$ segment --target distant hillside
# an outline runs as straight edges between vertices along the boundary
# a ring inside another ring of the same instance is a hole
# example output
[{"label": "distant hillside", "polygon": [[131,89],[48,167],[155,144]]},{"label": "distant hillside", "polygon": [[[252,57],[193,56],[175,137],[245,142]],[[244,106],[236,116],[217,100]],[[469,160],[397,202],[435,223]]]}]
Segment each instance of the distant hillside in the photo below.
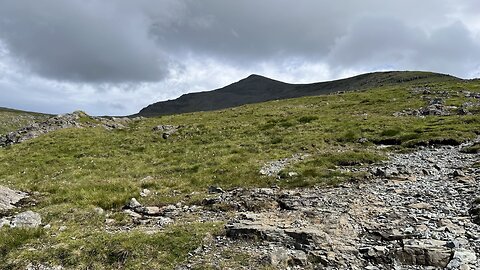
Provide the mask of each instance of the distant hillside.
[{"label": "distant hillside", "polygon": [[309,84],[290,84],[257,75],[253,75],[225,87],[216,90],[203,92],[185,94],[177,99],[159,102],[150,105],[140,111],[137,115],[146,117],[201,111],[208,111],[233,107],[248,104],[280,99],[321,95],[342,91],[349,91],[369,89],[382,86],[415,82],[430,82],[442,80],[462,80],[448,75],[428,72],[400,71],[395,71],[391,72],[379,72],[360,75],[350,78],[332,81]]},{"label": "distant hillside", "polygon": [[23,111],[7,108],[0,107],[0,134],[2,134],[21,128],[34,122],[44,120],[50,116],[50,115],[32,112]]}]

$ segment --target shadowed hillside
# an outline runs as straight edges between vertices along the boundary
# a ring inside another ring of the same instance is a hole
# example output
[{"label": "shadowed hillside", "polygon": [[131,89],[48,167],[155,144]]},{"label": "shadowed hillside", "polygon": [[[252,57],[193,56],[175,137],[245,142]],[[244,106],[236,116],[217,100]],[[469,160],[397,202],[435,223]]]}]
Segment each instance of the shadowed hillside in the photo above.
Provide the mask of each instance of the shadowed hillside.
[{"label": "shadowed hillside", "polygon": [[437,81],[462,80],[448,75],[426,72],[394,71],[396,72],[382,72],[370,73],[339,80],[309,84],[291,84],[278,81],[258,75],[253,75],[225,87],[216,90],[203,92],[185,94],[174,100],[164,101],[152,104],[141,110],[137,115],[144,116],[156,116],[201,111],[208,111],[233,107],[248,104],[280,99],[321,95],[342,91],[350,91],[361,90],[378,87],[411,82],[421,82],[422,80]]}]

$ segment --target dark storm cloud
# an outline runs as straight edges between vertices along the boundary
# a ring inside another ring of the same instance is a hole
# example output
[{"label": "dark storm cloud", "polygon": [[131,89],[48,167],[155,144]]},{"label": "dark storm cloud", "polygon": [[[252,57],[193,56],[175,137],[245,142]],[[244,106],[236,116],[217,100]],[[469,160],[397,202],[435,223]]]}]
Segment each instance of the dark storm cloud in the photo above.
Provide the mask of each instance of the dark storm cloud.
[{"label": "dark storm cloud", "polygon": [[[398,17],[402,20],[411,20],[416,23],[423,24],[444,20],[445,16],[443,11],[449,7],[443,2],[428,0],[420,2],[408,0],[403,2],[370,0],[363,1],[347,0],[334,2],[322,0],[305,0],[293,3],[287,0],[264,0],[260,1],[246,0],[242,1],[228,0],[205,0],[201,1],[187,0],[182,18],[166,27],[159,24],[151,30],[158,37],[158,42],[172,50],[183,50],[188,52],[203,53],[239,64],[245,64],[261,61],[269,61],[292,57],[302,57],[317,61],[323,60],[336,44],[336,40],[344,36],[359,18],[373,16],[379,12],[387,17]],[[361,33],[367,33],[370,29],[360,29]],[[415,9],[410,8],[411,3],[415,5]]]},{"label": "dark storm cloud", "polygon": [[0,39],[5,42],[11,54],[19,59],[22,66],[44,77],[57,80],[97,82],[152,81],[160,80],[166,73],[165,59],[162,55],[157,45],[150,36],[148,30],[152,22],[137,8],[124,4],[115,5],[113,1],[49,0],[2,0],[0,6]]},{"label": "dark storm cloud", "polygon": [[[0,11],[0,37],[7,45],[12,55],[21,61],[24,67],[46,78],[77,82],[112,82],[161,81],[173,66],[184,61],[185,55],[205,55],[242,67],[268,61],[280,64],[283,58],[304,58],[309,61],[323,61],[336,48],[337,40],[343,38],[358,19],[381,13],[386,17],[423,24],[445,19],[444,11],[449,8],[448,1],[390,1],[368,0],[363,1],[347,0],[334,2],[323,0],[304,0],[298,3],[287,0],[204,0],[200,1],[192,0],[141,0],[137,1],[117,0],[67,0],[2,0]],[[358,35],[369,35],[370,28],[357,27]],[[397,46],[384,48],[390,50],[396,49],[398,54],[404,54],[406,48]],[[395,40],[400,40],[406,36],[399,35]],[[389,35],[384,40],[393,36]]]},{"label": "dark storm cloud", "polygon": [[[14,106],[24,99],[23,104],[42,104],[41,111],[54,101],[61,108],[87,108],[98,114],[134,113],[143,106],[158,100],[175,98],[186,92],[213,89],[235,81],[252,72],[291,82],[311,82],[332,79],[378,70],[428,70],[447,73],[466,78],[480,75],[480,27],[478,0],[344,0],[338,1],[322,0],[44,0],[0,0],[0,100],[3,106]],[[13,99],[8,96],[16,90],[24,96]]]}]

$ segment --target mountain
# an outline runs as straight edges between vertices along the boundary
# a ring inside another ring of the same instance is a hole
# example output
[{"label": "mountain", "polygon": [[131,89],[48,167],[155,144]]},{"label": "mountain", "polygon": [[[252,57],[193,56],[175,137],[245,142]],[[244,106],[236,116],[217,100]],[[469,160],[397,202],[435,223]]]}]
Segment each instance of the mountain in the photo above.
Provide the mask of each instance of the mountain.
[{"label": "mountain", "polygon": [[412,82],[419,82],[423,80],[435,81],[442,80],[461,80],[449,75],[428,72],[408,71],[394,71],[390,72],[381,72],[369,73],[349,78],[332,81],[308,84],[292,84],[279,81],[258,75],[251,75],[237,82],[222,88],[210,91],[186,94],[174,100],[163,101],[152,104],[142,109],[137,115],[149,117],[200,111],[208,111],[228,108],[248,104],[280,99],[321,95],[342,91],[348,91],[363,90],[382,86],[407,83]]}]

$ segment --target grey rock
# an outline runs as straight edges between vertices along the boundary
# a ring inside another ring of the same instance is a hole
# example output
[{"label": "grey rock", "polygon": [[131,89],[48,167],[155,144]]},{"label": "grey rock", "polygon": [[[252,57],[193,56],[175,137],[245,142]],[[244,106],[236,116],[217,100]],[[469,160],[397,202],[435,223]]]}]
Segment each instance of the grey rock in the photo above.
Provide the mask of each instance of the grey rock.
[{"label": "grey rock", "polygon": [[460,249],[455,251],[451,261],[447,264],[447,269],[459,269],[463,267],[461,266],[475,265],[477,261],[477,256],[475,252],[469,250],[461,249]]},{"label": "grey rock", "polygon": [[141,198],[142,197],[146,197],[150,195],[151,193],[151,191],[147,189],[143,189],[140,193]]},{"label": "grey rock", "polygon": [[52,266],[41,264],[33,264],[31,263],[26,266],[26,270],[60,270],[65,269],[61,266]]},{"label": "grey rock", "polygon": [[445,247],[446,242],[437,240],[409,240],[404,243],[404,247],[396,252],[395,256],[397,260],[405,264],[410,265],[419,265],[439,267],[446,267],[449,262],[452,252],[451,250]]},{"label": "grey rock", "polygon": [[211,186],[208,188],[208,192],[212,194],[217,193],[225,193],[225,191],[221,188],[217,186]]},{"label": "grey rock", "polygon": [[160,217],[157,222],[158,225],[162,227],[172,223],[174,222],[174,220],[170,218],[166,217]]},{"label": "grey rock", "polygon": [[0,228],[5,227],[10,227],[11,225],[11,223],[9,219],[5,218],[1,218],[0,221]]},{"label": "grey rock", "polygon": [[13,190],[5,187],[0,186],[0,212],[8,210],[15,208],[15,205],[23,199],[27,198],[29,196],[25,193],[20,191]]},{"label": "grey rock", "polygon": [[141,207],[142,207],[142,203],[141,205],[135,198],[131,198],[127,205],[127,207],[131,209],[135,209]]},{"label": "grey rock", "polygon": [[160,125],[153,128],[154,133],[155,132],[162,132],[162,138],[164,139],[168,139],[169,137],[177,132],[178,132],[179,128],[181,128],[180,126],[164,125]]},{"label": "grey rock", "polygon": [[301,161],[310,156],[309,154],[295,154],[290,157],[266,163],[260,170],[259,172],[261,175],[270,176],[278,176],[280,172],[288,166],[296,163]]},{"label": "grey rock", "polygon": [[94,210],[94,212],[98,214],[99,215],[104,215],[105,212],[104,209],[103,209],[100,207],[95,207]]},{"label": "grey rock", "polygon": [[286,269],[293,266],[308,266],[308,259],[306,253],[302,251],[298,250],[291,250],[283,248],[277,248],[269,255],[268,260],[268,264],[276,268]]},{"label": "grey rock", "polygon": [[42,222],[40,214],[36,213],[32,211],[26,211],[15,216],[12,221],[12,227],[21,228],[36,228],[40,226]]}]

